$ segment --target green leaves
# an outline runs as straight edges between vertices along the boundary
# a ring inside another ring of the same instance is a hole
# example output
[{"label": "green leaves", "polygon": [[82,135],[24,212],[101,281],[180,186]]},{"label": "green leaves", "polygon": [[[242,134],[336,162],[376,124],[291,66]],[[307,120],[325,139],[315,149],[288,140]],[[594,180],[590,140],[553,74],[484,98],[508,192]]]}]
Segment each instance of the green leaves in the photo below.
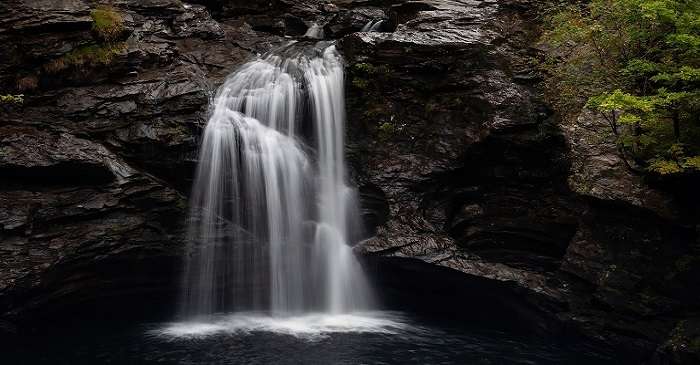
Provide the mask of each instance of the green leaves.
[{"label": "green leaves", "polygon": [[662,69],[662,65],[652,61],[644,59],[638,58],[634,58],[629,60],[626,66],[622,70],[622,72],[629,76],[644,76],[653,74],[657,73]]},{"label": "green leaves", "polygon": [[578,42],[585,38],[591,30],[588,27],[579,9],[575,6],[569,6],[552,15],[548,20],[548,29],[545,35],[549,43],[555,46],[560,46],[565,45],[569,42]]},{"label": "green leaves", "polygon": [[700,69],[689,66],[682,66],[676,70],[672,72],[667,72],[659,73],[652,77],[651,76],[651,80],[656,82],[660,82],[671,85],[681,82],[690,83],[696,83],[700,82]]},{"label": "green leaves", "polygon": [[551,51],[543,67],[548,74],[545,84],[547,98],[559,112],[565,115],[584,106],[596,111],[606,118],[624,154],[634,159],[637,164],[645,166],[650,173],[675,174],[698,170],[700,150],[700,46],[700,0],[592,0],[588,4],[577,6],[566,5],[558,8],[549,16],[546,30],[542,39]]},{"label": "green leaves", "polygon": [[664,175],[675,174],[683,172],[683,168],[679,165],[677,161],[659,159],[655,159],[650,162],[648,169],[654,172]]},{"label": "green leaves", "polygon": [[700,171],[700,154],[699,156],[695,156],[691,157],[685,159],[683,163],[683,167],[687,169],[692,169]]},{"label": "green leaves", "polygon": [[686,157],[682,155],[674,159],[666,159],[658,158],[651,160],[648,169],[662,175],[669,175],[692,171],[700,171],[700,156]]},{"label": "green leaves", "polygon": [[641,13],[641,16],[649,20],[660,23],[673,23],[678,15],[677,8],[678,2],[673,0],[657,0],[653,1],[634,1],[638,3],[638,7]]},{"label": "green leaves", "polygon": [[603,93],[603,94],[591,97],[586,105],[589,108],[603,112],[642,113],[640,114],[651,113],[654,109],[658,101],[653,98],[636,96],[618,89],[610,93]]}]

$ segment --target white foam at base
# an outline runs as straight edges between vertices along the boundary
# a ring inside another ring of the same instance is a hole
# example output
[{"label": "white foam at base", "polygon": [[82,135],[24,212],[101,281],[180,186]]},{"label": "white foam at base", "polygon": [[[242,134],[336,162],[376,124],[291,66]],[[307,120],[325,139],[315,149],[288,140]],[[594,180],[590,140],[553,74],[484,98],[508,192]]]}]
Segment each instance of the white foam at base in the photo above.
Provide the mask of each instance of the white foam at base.
[{"label": "white foam at base", "polygon": [[168,323],[163,327],[150,331],[150,334],[159,337],[175,339],[194,339],[217,335],[236,334],[243,335],[255,332],[267,332],[292,336],[312,340],[321,338],[334,333],[367,333],[398,334],[412,327],[406,319],[396,313],[372,311],[343,314],[313,313],[294,316],[272,316],[259,313],[247,313],[243,312],[226,315],[214,316],[206,320],[194,320]]}]

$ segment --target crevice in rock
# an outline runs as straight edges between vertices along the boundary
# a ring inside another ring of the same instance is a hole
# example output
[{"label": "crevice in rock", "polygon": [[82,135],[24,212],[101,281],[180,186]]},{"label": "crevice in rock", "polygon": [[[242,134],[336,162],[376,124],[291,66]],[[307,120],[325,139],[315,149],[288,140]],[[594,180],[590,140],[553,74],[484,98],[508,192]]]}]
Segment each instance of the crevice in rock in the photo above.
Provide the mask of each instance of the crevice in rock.
[{"label": "crevice in rock", "polygon": [[74,161],[67,161],[48,166],[25,167],[21,166],[10,166],[6,165],[0,168],[0,176],[4,177],[0,185],[4,189],[15,187],[22,187],[29,188],[37,186],[84,186],[101,185],[108,184],[116,179],[112,171],[102,165],[93,164]]}]

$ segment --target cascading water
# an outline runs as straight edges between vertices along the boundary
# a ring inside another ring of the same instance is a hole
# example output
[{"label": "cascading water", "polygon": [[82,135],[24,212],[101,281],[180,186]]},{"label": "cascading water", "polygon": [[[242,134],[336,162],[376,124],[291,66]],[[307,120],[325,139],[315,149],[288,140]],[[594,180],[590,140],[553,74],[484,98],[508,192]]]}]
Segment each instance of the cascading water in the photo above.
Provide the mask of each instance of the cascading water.
[{"label": "cascading water", "polygon": [[[340,313],[366,309],[370,306],[370,292],[361,268],[350,247],[352,233],[359,229],[356,192],[347,185],[344,155],[344,74],[342,60],[334,46],[293,51],[293,47],[246,64],[230,76],[216,93],[200,150],[200,160],[192,193],[189,237],[191,244],[185,272],[183,316],[205,315],[227,311],[256,310],[282,315],[313,311]],[[311,139],[310,148],[304,143]]]},{"label": "cascading water", "polygon": [[379,19],[381,20],[372,20],[365,24],[361,30],[361,32],[379,32],[387,21],[385,20]]}]

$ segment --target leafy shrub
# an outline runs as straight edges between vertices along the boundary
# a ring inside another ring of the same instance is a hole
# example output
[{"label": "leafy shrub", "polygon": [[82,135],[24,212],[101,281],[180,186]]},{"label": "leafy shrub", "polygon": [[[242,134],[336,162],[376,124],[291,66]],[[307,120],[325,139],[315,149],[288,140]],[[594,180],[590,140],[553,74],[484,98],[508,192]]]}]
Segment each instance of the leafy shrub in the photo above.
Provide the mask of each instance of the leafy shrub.
[{"label": "leafy shrub", "polygon": [[586,106],[598,112],[606,119],[626,158],[650,172],[666,175],[700,170],[700,50],[700,2],[696,0],[593,0],[588,3],[580,3],[556,6],[549,14],[543,40],[550,50],[543,66],[548,75],[545,82],[546,96],[554,107],[565,117],[570,117]]}]

